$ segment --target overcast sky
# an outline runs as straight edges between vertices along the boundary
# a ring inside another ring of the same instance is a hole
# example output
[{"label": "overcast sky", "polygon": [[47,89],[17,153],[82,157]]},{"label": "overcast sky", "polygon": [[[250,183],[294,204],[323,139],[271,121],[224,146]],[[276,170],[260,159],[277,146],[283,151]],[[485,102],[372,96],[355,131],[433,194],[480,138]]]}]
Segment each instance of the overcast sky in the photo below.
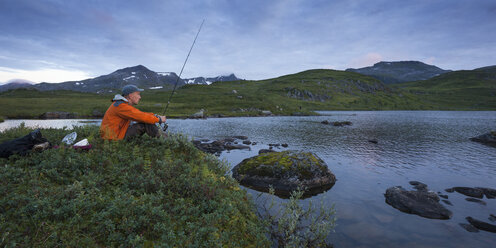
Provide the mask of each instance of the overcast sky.
[{"label": "overcast sky", "polygon": [[181,78],[234,74],[243,79],[265,79],[317,68],[336,69],[340,70],[370,66],[379,61],[417,60],[451,70],[470,69],[496,64],[496,0],[490,0],[319,0],[250,0],[170,1],[148,0],[130,1],[110,0],[106,1],[86,0],[0,0],[0,83],[5,83],[12,79],[24,79],[36,82],[60,82],[70,80],[79,80],[111,73],[115,70],[141,64],[156,72],[179,72],[196,33],[203,19],[205,23]]}]

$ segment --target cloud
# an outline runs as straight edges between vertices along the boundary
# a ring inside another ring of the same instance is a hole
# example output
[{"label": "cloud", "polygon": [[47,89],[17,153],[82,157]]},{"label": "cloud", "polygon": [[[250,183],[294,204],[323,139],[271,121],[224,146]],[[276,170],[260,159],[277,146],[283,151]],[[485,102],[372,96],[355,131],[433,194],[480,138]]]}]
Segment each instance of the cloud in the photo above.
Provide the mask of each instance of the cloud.
[{"label": "cloud", "polygon": [[87,72],[76,70],[72,70],[50,69],[52,68],[33,70],[26,70],[4,67],[0,67],[0,81],[5,83],[13,79],[17,79],[26,80],[38,83],[43,82],[56,83],[66,81],[74,81],[86,79],[91,77]]}]

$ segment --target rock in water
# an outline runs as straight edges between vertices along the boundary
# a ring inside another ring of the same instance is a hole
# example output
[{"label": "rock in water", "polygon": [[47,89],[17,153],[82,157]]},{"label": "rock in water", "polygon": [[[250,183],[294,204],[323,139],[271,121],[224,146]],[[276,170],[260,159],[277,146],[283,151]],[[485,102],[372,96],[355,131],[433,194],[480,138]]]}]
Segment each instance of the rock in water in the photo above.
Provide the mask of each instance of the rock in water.
[{"label": "rock in water", "polygon": [[479,229],[478,229],[470,224],[460,223],[459,225],[466,230],[466,231],[475,233],[479,232]]},{"label": "rock in water", "polygon": [[455,191],[459,193],[464,195],[481,199],[483,198],[484,191],[479,188],[461,187],[454,187],[450,189],[446,189],[446,191],[451,193],[451,192]]},{"label": "rock in water", "polygon": [[483,201],[475,198],[466,198],[465,200],[470,202],[474,202],[482,205],[486,205],[486,202]]},{"label": "rock in water", "polygon": [[284,197],[289,197],[291,192],[300,188],[304,191],[304,197],[311,196],[325,191],[331,188],[335,184],[336,179],[323,160],[311,152],[294,151],[290,151],[264,153],[244,160],[233,168],[233,177],[243,185],[261,191],[268,192],[271,185],[273,187],[277,196]]},{"label": "rock in water", "polygon": [[396,186],[387,189],[385,195],[386,203],[403,212],[414,214],[427,218],[436,219],[448,219],[452,217],[452,212],[439,203],[440,199],[436,193],[427,191],[408,191],[404,189],[400,186]]},{"label": "rock in water", "polygon": [[486,231],[496,233],[496,225],[494,225],[478,220],[471,217],[466,217],[467,221],[472,225],[477,228],[477,229]]},{"label": "rock in water", "polygon": [[470,138],[470,140],[481,143],[486,144],[493,146],[496,146],[496,131],[492,131],[492,132],[487,133],[476,137]]},{"label": "rock in water", "polygon": [[485,188],[479,187],[475,189],[477,189],[482,190],[484,194],[488,199],[492,199],[496,198],[496,189],[489,188]]}]

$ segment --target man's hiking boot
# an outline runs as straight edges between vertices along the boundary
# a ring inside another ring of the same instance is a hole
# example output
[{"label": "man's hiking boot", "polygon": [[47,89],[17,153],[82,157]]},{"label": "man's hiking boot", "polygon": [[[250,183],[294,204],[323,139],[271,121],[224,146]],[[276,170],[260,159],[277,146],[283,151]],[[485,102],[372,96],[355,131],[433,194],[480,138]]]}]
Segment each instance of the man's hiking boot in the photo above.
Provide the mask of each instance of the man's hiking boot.
[{"label": "man's hiking boot", "polygon": [[43,143],[37,144],[33,146],[32,150],[35,151],[39,151],[37,152],[42,151],[48,149],[50,147],[50,143],[49,142],[45,142]]}]

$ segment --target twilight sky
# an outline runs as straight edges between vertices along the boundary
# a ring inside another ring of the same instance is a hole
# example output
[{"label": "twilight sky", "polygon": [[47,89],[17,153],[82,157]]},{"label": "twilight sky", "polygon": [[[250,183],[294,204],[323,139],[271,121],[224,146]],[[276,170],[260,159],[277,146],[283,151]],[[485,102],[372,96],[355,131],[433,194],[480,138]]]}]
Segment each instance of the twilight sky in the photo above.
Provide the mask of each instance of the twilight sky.
[{"label": "twilight sky", "polygon": [[24,79],[36,82],[59,82],[71,80],[80,80],[110,73],[118,69],[141,64],[156,72],[179,72],[203,18],[205,23],[181,78],[204,76],[209,77],[232,73],[244,79],[264,79],[316,68],[336,69],[340,70],[370,66],[379,61],[417,60],[448,70],[472,69],[496,64],[496,0],[490,0],[248,0],[178,0],[130,0],[126,1],[112,0],[0,0],[0,84],[16,79]]}]

